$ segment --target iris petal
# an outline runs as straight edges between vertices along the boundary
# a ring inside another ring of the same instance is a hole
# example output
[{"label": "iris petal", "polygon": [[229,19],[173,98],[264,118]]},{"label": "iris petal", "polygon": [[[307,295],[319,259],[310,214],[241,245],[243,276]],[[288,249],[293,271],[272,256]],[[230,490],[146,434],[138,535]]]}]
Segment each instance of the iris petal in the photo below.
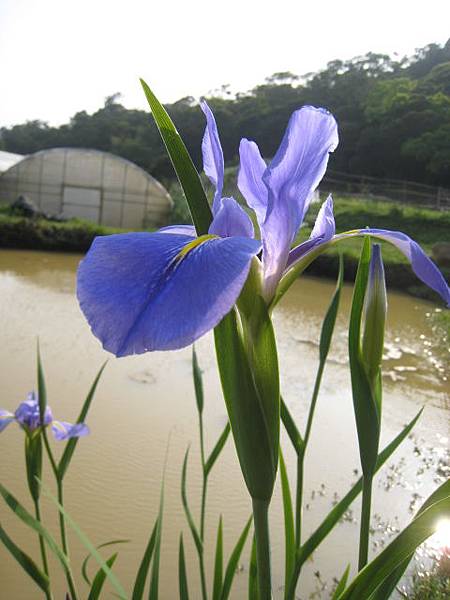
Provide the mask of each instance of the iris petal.
[{"label": "iris petal", "polygon": [[88,426],[83,423],[72,424],[67,422],[53,420],[51,426],[52,431],[54,438],[58,441],[63,441],[70,438],[87,436],[90,432]]},{"label": "iris petal", "polygon": [[209,233],[223,237],[237,236],[254,238],[254,228],[251,220],[243,208],[237,203],[235,198],[221,198],[218,210],[209,229]]},{"label": "iris petal", "polygon": [[215,118],[211,110],[205,101],[201,101],[200,106],[206,117],[207,123],[202,142],[203,166],[205,173],[215,187],[215,191],[213,205],[213,215],[219,210],[219,202],[222,195],[224,175],[224,159]]},{"label": "iris petal", "polygon": [[267,299],[271,298],[287,262],[290,247],[301,224],[313,192],[324,175],[328,161],[329,153],[334,150],[338,142],[337,125],[333,116],[325,110],[312,107],[303,107],[292,115],[280,146],[274,158],[264,174],[263,179],[269,189],[268,206],[266,218],[262,227],[262,235],[264,246],[263,260],[264,264],[265,294]]},{"label": "iris petal", "polygon": [[289,253],[287,268],[289,268],[298,260],[307,253],[316,247],[320,244],[327,242],[332,239],[335,234],[335,223],[333,211],[333,202],[331,194],[322,205],[319,211],[312,231],[309,239],[292,249]]},{"label": "iris petal", "polygon": [[0,432],[2,432],[9,424],[15,420],[14,414],[10,413],[9,411],[1,410],[0,411]]},{"label": "iris petal", "polygon": [[216,325],[234,305],[248,274],[251,258],[260,251],[260,243],[254,239],[236,237],[208,239],[192,248],[178,259],[186,245],[192,244],[192,237],[160,233],[129,233],[96,238],[89,252],[79,267],[77,292],[80,305],[94,333],[101,341],[105,349],[118,356],[122,356],[154,350],[178,349],[187,346]]},{"label": "iris petal", "polygon": [[245,139],[241,139],[239,150],[240,156],[240,165],[238,177],[238,187],[245,199],[247,203],[255,212],[260,226],[264,222],[266,215],[268,199],[268,190],[262,178],[267,167],[265,162],[261,156],[259,149],[255,142]]}]

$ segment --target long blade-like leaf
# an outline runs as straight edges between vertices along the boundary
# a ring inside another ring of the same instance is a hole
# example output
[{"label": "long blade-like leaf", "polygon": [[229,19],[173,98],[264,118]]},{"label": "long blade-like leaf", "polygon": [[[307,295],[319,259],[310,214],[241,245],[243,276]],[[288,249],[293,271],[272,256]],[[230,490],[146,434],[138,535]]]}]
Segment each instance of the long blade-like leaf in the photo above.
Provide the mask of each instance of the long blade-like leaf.
[{"label": "long blade-like leaf", "polygon": [[225,573],[222,590],[221,600],[226,600],[229,596],[236,571],[243,548],[245,544],[252,521],[250,517],[240,536],[230,556]]},{"label": "long blade-like leaf", "polygon": [[[100,596],[103,586],[106,580],[106,574],[103,569],[99,569],[93,581],[92,586],[87,600],[97,600]],[[106,561],[106,565],[111,569],[118,555],[119,554],[115,553]]]},{"label": "long blade-like leaf", "polygon": [[248,600],[258,600],[258,587],[257,568],[256,545],[256,541],[255,536],[253,536],[252,547],[251,551],[249,567],[248,590]]},{"label": "long blade-like leaf", "polygon": [[37,371],[38,393],[39,408],[40,418],[40,422],[43,423],[44,421],[44,417],[47,405],[47,397],[45,379],[42,364],[40,351],[39,340],[37,346]]},{"label": "long blade-like leaf", "polygon": [[148,574],[156,542],[157,528],[158,520],[157,520],[152,530],[151,535],[144,554],[143,558],[139,567],[134,586],[132,596],[132,600],[142,600],[146,581]]},{"label": "long blade-like leaf", "polygon": [[285,536],[285,582],[290,581],[293,572],[295,561],[296,544],[295,539],[295,529],[291,494],[285,462],[280,448],[280,475],[282,490]]},{"label": "long blade-like leaf", "polygon": [[225,427],[209,456],[205,464],[205,475],[207,478],[216,461],[223,449],[228,438],[230,431],[230,425],[228,421]]},{"label": "long blade-like leaf", "polygon": [[49,588],[49,580],[46,574],[41,571],[30,557],[17,546],[0,525],[0,539],[11,554],[24,570],[35,582],[42,591],[48,592]]},{"label": "long blade-like leaf", "polygon": [[361,328],[362,316],[369,272],[369,266],[371,250],[369,235],[364,242],[355,282],[350,319],[349,334],[349,357],[351,376],[353,402],[357,429],[359,449],[363,473],[370,479],[373,474],[377,458],[380,427],[380,416],[377,410],[371,387],[363,362],[361,352]]},{"label": "long blade-like leaf", "polygon": [[185,194],[196,230],[198,235],[202,235],[207,233],[212,219],[211,211],[199,176],[192,160],[181,138],[172,121],[164,108],[157,99],[147,84],[141,79],[142,86],[160,134],[166,147],[178,178]]},{"label": "long blade-like leaf", "polygon": [[198,362],[195,346],[193,346],[192,351],[192,355],[193,377],[197,408],[200,415],[203,411],[204,401],[203,382],[202,373],[200,368]]},{"label": "long blade-like leaf", "polygon": [[221,593],[222,589],[223,573],[223,534],[222,517],[221,515],[219,522],[216,545],[214,567],[213,592],[213,600],[220,600]]},{"label": "long blade-like leaf", "polygon": [[180,600],[189,600],[187,576],[185,558],[183,539],[183,535],[180,533],[179,552],[179,561],[178,565],[179,567],[179,586]]},{"label": "long blade-like leaf", "polygon": [[304,441],[296,425],[294,420],[287,407],[282,397],[281,400],[281,405],[280,407],[281,419],[292,444],[297,455],[297,456],[301,456],[303,453],[305,448]]},{"label": "long blade-like leaf", "polygon": [[[83,561],[81,568],[81,573],[84,580],[88,586],[93,585],[89,577],[87,567],[91,556],[92,555],[88,554]],[[121,540],[114,540],[103,543],[97,546],[97,550],[113,545],[124,543],[129,543],[130,540],[119,539]]]},{"label": "long blade-like leaf", "polygon": [[67,557],[59,547],[52,536],[48,532],[23,506],[1,483],[0,486],[0,493],[9,507],[24,523],[42,536],[46,542],[49,548],[55,555],[66,572],[69,570],[69,562]]},{"label": "long blade-like leaf", "polygon": [[127,596],[125,591],[115,575],[106,563],[93,544],[86,535],[75,522],[65,509],[41,482],[41,485],[45,491],[46,494],[64,516],[67,522],[71,527],[81,542],[97,562],[102,570],[105,571],[106,576],[118,594],[120,598],[126,600]]},{"label": "long blade-like leaf", "polygon": [[337,314],[339,307],[341,294],[342,290],[344,269],[343,256],[344,255],[340,254],[339,261],[339,273],[335,291],[327,311],[322,326],[319,347],[320,362],[323,362],[327,359],[335,326]]},{"label": "long blade-like leaf", "polygon": [[331,600],[337,600],[341,594],[342,594],[346,587],[350,571],[350,563],[347,567],[338,583],[334,592]]},{"label": "long blade-like leaf", "polygon": [[[65,447],[58,466],[58,475],[61,480],[64,477],[73,455],[79,438],[75,437],[68,440]],[[94,380],[83,405],[77,420],[78,423],[84,422],[88,413],[90,407],[98,384],[102,374],[106,366],[107,362],[105,362],[100,369]]]},{"label": "long blade-like leaf", "polygon": [[[319,526],[303,544],[297,553],[294,572],[288,587],[288,597],[293,599],[295,592],[295,588],[302,566],[339,521],[353,501],[355,500],[362,490],[362,478],[360,478],[351,489],[333,508],[324,520]],[[410,422],[383,450],[379,455],[375,469],[376,473],[390,457],[409,434],[414,427],[423,412],[422,408],[415,417]]]},{"label": "long blade-like leaf", "polygon": [[203,545],[199,534],[190,510],[187,498],[186,484],[187,474],[187,467],[189,452],[189,447],[185,454],[182,471],[181,490],[182,503],[191,533],[199,556],[203,553]]},{"label": "long blade-like leaf", "polygon": [[[413,553],[403,561],[382,583],[370,597],[369,600],[383,600],[390,597],[392,593],[395,589],[397,584],[406,570],[413,556]],[[416,516],[420,515],[425,510],[434,504],[434,503],[443,499],[450,494],[450,479],[434,491],[423,504],[418,511]]]},{"label": "long blade-like leaf", "polygon": [[[160,559],[162,535],[163,516],[164,496],[164,477],[161,488],[159,510],[157,522],[157,527],[155,543],[155,548],[152,569],[149,594],[149,600],[158,600],[159,592],[159,579]],[[166,462],[167,460],[167,453],[166,455]]]},{"label": "long blade-like leaf", "polygon": [[360,572],[345,591],[340,595],[339,600],[361,600],[361,598],[368,598],[389,575],[422,543],[435,532],[437,520],[444,515],[450,517],[450,495],[433,504],[417,516],[413,520],[379,555]]}]

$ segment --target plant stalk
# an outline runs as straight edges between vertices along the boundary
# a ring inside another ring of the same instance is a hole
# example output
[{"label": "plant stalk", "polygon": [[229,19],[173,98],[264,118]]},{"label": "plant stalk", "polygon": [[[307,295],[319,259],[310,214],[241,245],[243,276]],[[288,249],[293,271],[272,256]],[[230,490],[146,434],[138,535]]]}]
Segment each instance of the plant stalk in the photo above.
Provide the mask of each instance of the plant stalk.
[{"label": "plant stalk", "polygon": [[363,476],[362,502],[361,511],[360,537],[359,550],[358,572],[368,563],[368,554],[370,530],[371,502],[373,476]]},{"label": "plant stalk", "polygon": [[[47,556],[45,546],[44,540],[41,534],[38,534],[40,550],[41,558],[44,572],[47,577],[49,577],[49,573]],[[41,517],[39,501],[38,499],[33,499],[35,510],[35,516],[37,521],[42,525]],[[46,590],[45,594],[47,599],[48,600],[52,600],[52,595],[50,590]]]},{"label": "plant stalk", "polygon": [[258,580],[259,600],[272,600],[271,581],[270,546],[268,517],[269,501],[252,498],[253,511],[253,515],[256,543],[257,570]]}]

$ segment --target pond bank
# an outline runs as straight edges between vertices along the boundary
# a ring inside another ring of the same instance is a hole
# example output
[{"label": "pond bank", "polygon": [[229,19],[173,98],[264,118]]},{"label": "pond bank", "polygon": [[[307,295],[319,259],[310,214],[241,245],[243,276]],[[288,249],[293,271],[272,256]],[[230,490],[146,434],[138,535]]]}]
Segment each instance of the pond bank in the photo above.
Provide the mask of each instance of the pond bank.
[{"label": "pond bank", "polygon": [[[123,230],[103,226],[80,220],[71,220],[63,222],[51,221],[41,218],[32,219],[10,214],[7,208],[1,208],[0,213],[0,248],[85,253],[96,236],[122,232]],[[426,251],[431,254],[432,244],[445,239],[445,230],[450,221],[450,216],[446,213],[407,208],[357,200],[339,199],[335,205],[335,213],[338,232],[367,225],[402,230],[424,246]],[[417,279],[405,258],[388,244],[384,244],[383,253],[388,285],[392,288],[399,289],[414,296],[441,303],[439,297]],[[338,253],[343,251],[345,262],[345,280],[354,281],[358,262],[360,245],[359,240],[350,240],[315,260],[307,269],[307,274],[335,279],[338,268]],[[310,228],[308,223],[302,228],[299,240],[309,235]],[[450,267],[441,267],[444,277],[450,279]],[[316,207],[312,207],[308,219],[313,222]]]}]

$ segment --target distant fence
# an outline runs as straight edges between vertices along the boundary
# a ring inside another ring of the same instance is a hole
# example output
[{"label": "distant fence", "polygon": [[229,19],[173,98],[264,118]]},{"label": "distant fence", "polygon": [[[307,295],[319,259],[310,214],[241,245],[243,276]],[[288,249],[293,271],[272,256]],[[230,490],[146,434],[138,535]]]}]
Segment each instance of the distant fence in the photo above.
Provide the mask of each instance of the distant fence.
[{"label": "distant fence", "polygon": [[368,176],[354,175],[333,171],[328,171],[320,186],[320,191],[325,193],[332,192],[336,194],[371,197],[375,199],[392,201],[419,207],[445,211],[450,209],[450,189],[426,185],[413,182],[391,179],[384,179]]}]

